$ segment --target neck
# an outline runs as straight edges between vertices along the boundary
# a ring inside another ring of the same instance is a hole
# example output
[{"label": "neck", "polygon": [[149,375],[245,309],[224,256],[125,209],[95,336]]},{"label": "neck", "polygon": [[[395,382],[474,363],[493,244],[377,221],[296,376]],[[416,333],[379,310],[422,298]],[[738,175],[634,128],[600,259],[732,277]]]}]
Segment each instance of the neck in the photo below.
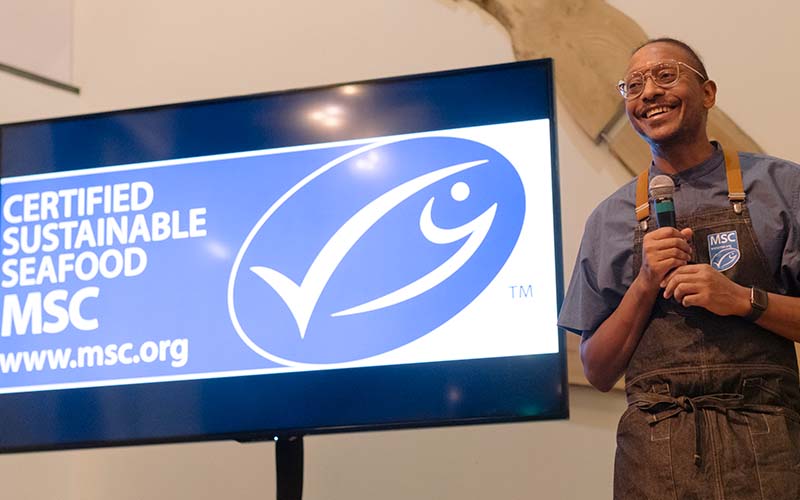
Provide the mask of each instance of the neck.
[{"label": "neck", "polygon": [[695,141],[690,144],[651,144],[651,151],[655,165],[661,171],[668,174],[676,174],[700,164],[710,158],[714,151],[713,146],[705,136],[702,140]]}]

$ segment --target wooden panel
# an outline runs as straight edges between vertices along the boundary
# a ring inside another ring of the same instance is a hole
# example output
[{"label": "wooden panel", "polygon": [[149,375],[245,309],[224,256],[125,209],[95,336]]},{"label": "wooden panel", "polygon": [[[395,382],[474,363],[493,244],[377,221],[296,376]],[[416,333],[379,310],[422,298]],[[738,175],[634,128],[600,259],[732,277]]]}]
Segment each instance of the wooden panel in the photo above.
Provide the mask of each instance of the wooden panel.
[{"label": "wooden panel", "polygon": [[651,155],[649,147],[645,141],[635,132],[628,122],[627,116],[623,115],[620,119],[617,126],[608,131],[604,137],[608,144],[610,152],[616,156],[632,175],[636,175],[650,165],[651,161]]},{"label": "wooden panel", "polygon": [[762,148],[746,133],[724,112],[720,109],[715,107],[710,110],[708,122],[708,132],[709,138],[719,141],[722,145],[728,149],[733,149],[740,151],[763,153]]},{"label": "wooden panel", "polygon": [[[649,149],[629,126],[620,126],[627,119],[620,113],[621,99],[615,88],[615,84],[625,71],[631,52],[649,37],[635,21],[603,0],[471,0],[498,20],[509,32],[516,57],[522,59],[549,57],[554,58],[558,97],[582,129],[595,141],[607,140],[611,151],[633,173],[637,173],[650,164]],[[742,151],[763,152],[757,143],[720,109],[714,107],[709,114],[708,135],[728,147]]]},{"label": "wooden panel", "polygon": [[583,130],[595,140],[599,140],[601,133],[617,114],[620,99],[615,84],[624,72],[632,49],[647,40],[647,36],[637,23],[602,0],[471,0],[496,18],[509,31],[516,57],[522,59],[549,57],[554,59],[558,96]]}]

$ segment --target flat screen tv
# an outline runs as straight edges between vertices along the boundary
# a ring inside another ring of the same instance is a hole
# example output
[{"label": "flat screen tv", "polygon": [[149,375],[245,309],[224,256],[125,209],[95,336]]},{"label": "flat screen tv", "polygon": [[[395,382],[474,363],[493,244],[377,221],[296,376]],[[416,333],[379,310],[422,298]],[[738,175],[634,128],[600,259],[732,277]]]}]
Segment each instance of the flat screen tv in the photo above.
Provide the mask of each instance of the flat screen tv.
[{"label": "flat screen tv", "polygon": [[560,226],[552,64],[548,59],[452,71],[6,125],[0,127],[0,206],[2,319],[0,327],[0,452],[224,439],[248,440],[285,435],[563,418],[568,416],[564,340],[555,323],[562,294]]}]

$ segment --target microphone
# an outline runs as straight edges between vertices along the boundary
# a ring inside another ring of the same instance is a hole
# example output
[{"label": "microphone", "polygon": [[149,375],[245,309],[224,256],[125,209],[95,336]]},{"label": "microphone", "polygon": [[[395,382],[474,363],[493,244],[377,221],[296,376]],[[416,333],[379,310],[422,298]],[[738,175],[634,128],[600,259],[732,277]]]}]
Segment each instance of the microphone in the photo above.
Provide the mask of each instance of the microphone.
[{"label": "microphone", "polygon": [[673,195],[675,188],[672,178],[666,175],[659,175],[650,180],[649,187],[649,192],[650,196],[654,201],[654,206],[656,218],[657,227],[675,227],[675,212],[673,200]]}]

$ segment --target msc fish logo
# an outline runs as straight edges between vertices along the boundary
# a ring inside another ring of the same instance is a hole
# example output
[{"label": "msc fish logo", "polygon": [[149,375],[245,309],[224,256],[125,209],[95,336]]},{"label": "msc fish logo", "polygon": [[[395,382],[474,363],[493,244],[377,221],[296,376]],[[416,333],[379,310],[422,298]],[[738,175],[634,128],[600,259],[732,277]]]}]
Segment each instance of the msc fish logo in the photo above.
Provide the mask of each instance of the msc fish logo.
[{"label": "msc fish logo", "polygon": [[333,159],[295,184],[267,209],[249,233],[234,262],[228,286],[228,308],[234,328],[245,343],[259,355],[282,365],[330,365],[360,360],[388,352],[430,333],[462,310],[484,290],[504,265],[518,239],[524,217],[525,201],[521,181],[513,165],[494,149],[470,140],[445,137],[424,137],[364,145]]},{"label": "msc fish logo", "polygon": [[738,236],[736,231],[730,231],[708,235],[709,258],[711,266],[716,270],[721,272],[732,268],[740,260],[740,252],[738,242]]}]

